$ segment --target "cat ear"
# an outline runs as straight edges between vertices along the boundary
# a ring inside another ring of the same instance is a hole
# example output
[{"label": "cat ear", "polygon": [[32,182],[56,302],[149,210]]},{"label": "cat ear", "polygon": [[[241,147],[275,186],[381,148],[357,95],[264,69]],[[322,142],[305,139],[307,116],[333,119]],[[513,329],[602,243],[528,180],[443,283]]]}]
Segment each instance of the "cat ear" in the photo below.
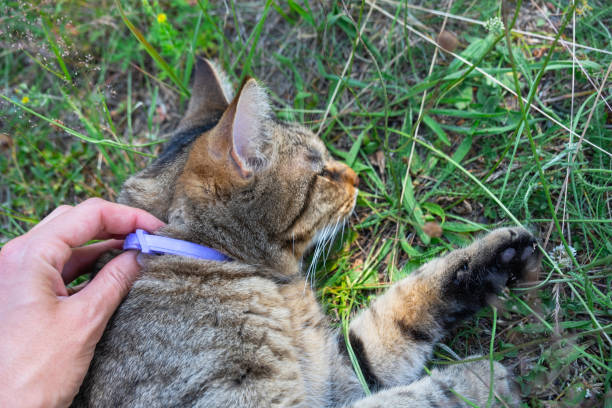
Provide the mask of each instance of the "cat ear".
[{"label": "cat ear", "polygon": [[268,132],[264,129],[269,118],[270,107],[266,90],[253,79],[248,77],[232,104],[235,108],[231,129],[232,147],[231,155],[238,166],[243,177],[248,177],[254,172],[261,170],[267,166],[271,142]]},{"label": "cat ear", "polygon": [[229,101],[231,97],[228,85],[223,71],[215,67],[215,64],[208,60],[198,56],[196,60],[192,81],[191,98],[190,98],[187,111],[179,124],[179,129],[183,129],[200,125],[221,116],[228,106]]}]

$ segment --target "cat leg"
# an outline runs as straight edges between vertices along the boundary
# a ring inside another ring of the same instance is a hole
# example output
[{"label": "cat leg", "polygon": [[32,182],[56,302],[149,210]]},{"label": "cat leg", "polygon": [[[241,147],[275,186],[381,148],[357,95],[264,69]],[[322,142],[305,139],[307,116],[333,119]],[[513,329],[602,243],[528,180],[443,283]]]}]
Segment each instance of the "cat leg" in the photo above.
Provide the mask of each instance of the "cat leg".
[{"label": "cat leg", "polygon": [[[349,407],[356,408],[372,408],[379,407],[410,408],[468,407],[475,405],[481,407],[513,407],[518,406],[516,387],[510,374],[504,366],[495,361],[493,369],[493,394],[489,395],[491,390],[490,384],[491,374],[489,361],[485,360],[454,365],[444,369],[435,369],[428,375],[410,385],[394,387],[374,394],[361,400],[355,402]],[[486,405],[490,401],[490,405]]]},{"label": "cat leg", "polygon": [[350,323],[349,339],[365,378],[372,390],[400,385],[410,384],[421,376],[424,364],[430,356],[433,345],[443,337],[448,330],[486,305],[489,300],[503,289],[507,282],[521,278],[538,267],[540,259],[539,251],[535,250],[535,240],[531,234],[522,228],[503,228],[494,231],[465,248],[453,251],[443,257],[433,260],[393,286],[383,295],[377,298],[369,308]]}]

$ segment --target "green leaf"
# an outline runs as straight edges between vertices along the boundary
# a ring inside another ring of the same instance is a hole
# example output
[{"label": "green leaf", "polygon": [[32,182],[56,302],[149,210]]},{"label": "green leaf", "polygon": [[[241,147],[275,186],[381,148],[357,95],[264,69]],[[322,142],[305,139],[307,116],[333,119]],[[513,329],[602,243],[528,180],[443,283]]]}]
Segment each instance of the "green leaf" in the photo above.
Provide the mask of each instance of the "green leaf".
[{"label": "green leaf", "polygon": [[445,212],[443,208],[439,205],[435,203],[429,202],[425,202],[421,204],[421,207],[426,210],[430,213],[439,216],[441,219],[443,223],[445,219]]},{"label": "green leaf", "polygon": [[438,137],[442,142],[448,146],[450,146],[450,142],[445,132],[442,128],[434,119],[427,115],[423,115],[423,121]]},{"label": "green leaf", "polygon": [[291,10],[295,12],[310,25],[313,27],[317,27],[316,26],[315,22],[312,16],[307,11],[294,1],[292,0],[288,0],[288,4]]},{"label": "green leaf", "polygon": [[402,248],[405,253],[411,257],[420,258],[423,254],[410,245],[404,237],[402,237],[400,241],[401,248]]},{"label": "green leaf", "polygon": [[358,154],[364,137],[367,132],[370,128],[371,127],[368,127],[362,131],[358,136],[356,141],[353,144],[353,145],[346,156],[345,160],[347,165],[350,167],[352,167],[355,161]]},{"label": "green leaf", "polygon": [[475,224],[469,224],[449,221],[442,223],[442,227],[444,231],[458,232],[462,233],[480,231],[485,230],[484,226],[479,225],[474,223]]},{"label": "green leaf", "polygon": [[72,78],[62,57],[62,54],[57,43],[52,35],[51,36],[50,29],[52,28],[50,20],[47,15],[41,13],[42,27],[48,42],[53,52],[64,75],[64,79],[69,83],[72,83]]},{"label": "green leaf", "polygon": [[454,106],[458,109],[465,109],[469,106],[472,101],[472,88],[471,86],[467,86],[463,88],[462,88],[455,100]]},{"label": "green leaf", "polygon": [[423,231],[422,227],[424,224],[424,217],[419,204],[415,197],[411,178],[408,173],[405,178],[405,186],[403,206],[405,210],[414,220],[413,226],[418,236],[424,244],[430,244],[431,238]]}]

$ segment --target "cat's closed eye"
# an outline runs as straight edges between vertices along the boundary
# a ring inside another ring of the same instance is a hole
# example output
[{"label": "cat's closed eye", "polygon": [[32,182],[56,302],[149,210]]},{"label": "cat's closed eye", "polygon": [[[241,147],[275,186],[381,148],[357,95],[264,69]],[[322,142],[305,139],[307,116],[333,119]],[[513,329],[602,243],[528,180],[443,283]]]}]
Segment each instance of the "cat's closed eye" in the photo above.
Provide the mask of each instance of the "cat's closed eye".
[{"label": "cat's closed eye", "polygon": [[323,168],[319,174],[322,177],[335,181],[340,181],[340,174],[336,171],[334,171],[326,167],[327,168]]},{"label": "cat's closed eye", "polygon": [[323,159],[320,153],[314,150],[310,149],[306,152],[306,159],[313,164],[318,164],[322,163]]}]

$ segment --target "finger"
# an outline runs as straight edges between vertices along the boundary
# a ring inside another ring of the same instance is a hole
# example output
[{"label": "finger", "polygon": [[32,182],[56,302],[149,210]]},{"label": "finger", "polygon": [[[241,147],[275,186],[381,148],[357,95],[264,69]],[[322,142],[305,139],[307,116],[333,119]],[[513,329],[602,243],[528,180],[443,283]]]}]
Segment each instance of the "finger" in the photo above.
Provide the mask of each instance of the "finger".
[{"label": "finger", "polygon": [[29,231],[34,231],[38,229],[42,226],[46,224],[58,216],[73,208],[73,206],[67,205],[61,205],[54,210],[44,218],[36,225]]},{"label": "finger", "polygon": [[165,224],[145,211],[118,204],[112,203],[99,199],[90,199],[59,215],[41,227],[31,236],[28,232],[29,238],[33,241],[31,246],[34,251],[61,270],[64,264],[70,257],[72,253],[71,248],[77,247],[93,239],[104,239],[110,237],[123,236],[139,228],[151,231],[156,230]]},{"label": "finger", "polygon": [[71,287],[66,287],[66,292],[68,296],[70,296],[76,293],[77,293],[86,286],[89,282],[83,282],[79,284]]},{"label": "finger", "polygon": [[71,297],[76,302],[80,302],[82,306],[94,311],[95,325],[103,329],[110,318],[128,292],[134,282],[138,276],[140,268],[136,260],[137,255],[136,251],[128,251],[115,258],[105,266],[87,286]]},{"label": "finger", "polygon": [[62,277],[65,284],[72,282],[76,278],[81,275],[89,272],[88,267],[92,265],[103,254],[112,249],[121,249],[123,242],[122,240],[109,240],[73,249],[71,256],[65,264],[62,271]]},{"label": "finger", "polygon": [[58,239],[72,247],[77,247],[93,239],[102,239],[112,236],[123,236],[139,228],[151,231],[158,229],[165,224],[159,220],[143,210],[94,198],[86,201],[76,206],[70,211],[63,213],[40,228],[40,234]]}]

